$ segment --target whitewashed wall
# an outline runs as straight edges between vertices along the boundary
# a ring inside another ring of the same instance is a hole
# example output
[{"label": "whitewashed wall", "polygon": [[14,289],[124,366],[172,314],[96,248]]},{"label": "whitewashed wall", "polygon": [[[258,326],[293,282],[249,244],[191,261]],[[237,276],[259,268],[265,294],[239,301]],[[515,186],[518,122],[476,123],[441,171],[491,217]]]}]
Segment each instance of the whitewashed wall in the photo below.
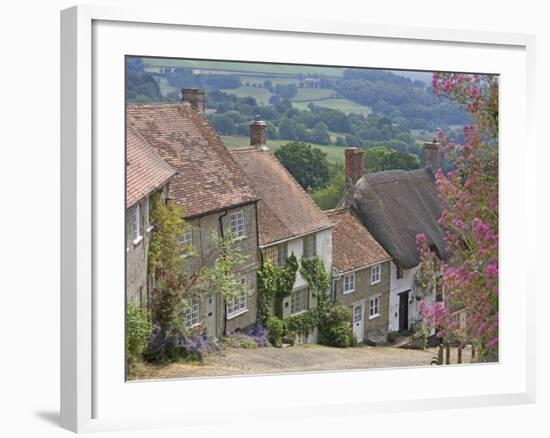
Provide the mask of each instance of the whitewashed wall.
[{"label": "whitewashed wall", "polygon": [[[397,331],[399,328],[399,293],[411,290],[409,297],[408,315],[409,325],[413,324],[420,319],[419,309],[420,301],[416,300],[415,295],[414,276],[421,266],[419,265],[407,270],[403,270],[403,277],[399,279],[396,278],[397,267],[392,260],[391,265],[390,296],[389,319],[389,331]],[[435,301],[435,290],[433,293],[424,297],[423,301],[432,306]]]},{"label": "whitewashed wall", "polygon": [[[329,273],[331,272],[332,262],[332,229],[329,229],[316,233],[316,250],[317,254],[324,263],[325,267]],[[303,254],[303,238],[298,238],[287,242],[288,257],[293,253],[298,260],[300,260]],[[295,289],[307,286],[307,283],[298,271],[294,288]]]}]

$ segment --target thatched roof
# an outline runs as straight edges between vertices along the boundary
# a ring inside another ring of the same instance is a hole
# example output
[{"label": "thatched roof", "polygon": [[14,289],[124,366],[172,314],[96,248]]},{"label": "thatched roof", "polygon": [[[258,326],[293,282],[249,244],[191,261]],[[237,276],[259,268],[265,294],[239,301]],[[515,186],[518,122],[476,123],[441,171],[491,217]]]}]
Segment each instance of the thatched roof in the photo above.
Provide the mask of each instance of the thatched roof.
[{"label": "thatched roof", "polygon": [[443,233],[438,223],[442,208],[436,190],[433,173],[430,168],[407,171],[401,170],[394,170],[369,174],[362,177],[355,185],[351,198],[354,207],[363,223],[374,237],[403,269],[409,269],[419,264],[419,255],[416,244],[416,236],[421,233],[425,234],[428,245],[436,248],[439,255],[444,258],[446,253]]}]

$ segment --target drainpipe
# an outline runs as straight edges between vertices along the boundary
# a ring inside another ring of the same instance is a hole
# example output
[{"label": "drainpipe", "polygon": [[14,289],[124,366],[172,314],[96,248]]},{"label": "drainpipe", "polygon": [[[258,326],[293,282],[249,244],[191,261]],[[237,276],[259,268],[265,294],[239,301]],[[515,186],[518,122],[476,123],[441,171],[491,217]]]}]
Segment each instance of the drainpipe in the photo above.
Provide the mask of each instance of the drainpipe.
[{"label": "drainpipe", "polygon": [[[224,315],[223,322],[223,334],[224,336],[228,333],[226,333],[227,323],[227,307],[225,301],[225,297],[222,296],[223,314]],[[220,215],[218,219],[219,221],[220,234],[223,242],[224,237],[223,218],[229,213],[226,209],[223,214]],[[225,257],[225,253],[224,251],[223,257]]]},{"label": "drainpipe", "polygon": [[335,275],[333,270],[332,282],[332,285],[331,296],[333,303],[336,302],[336,292],[335,287],[336,283],[342,276],[341,272]]}]

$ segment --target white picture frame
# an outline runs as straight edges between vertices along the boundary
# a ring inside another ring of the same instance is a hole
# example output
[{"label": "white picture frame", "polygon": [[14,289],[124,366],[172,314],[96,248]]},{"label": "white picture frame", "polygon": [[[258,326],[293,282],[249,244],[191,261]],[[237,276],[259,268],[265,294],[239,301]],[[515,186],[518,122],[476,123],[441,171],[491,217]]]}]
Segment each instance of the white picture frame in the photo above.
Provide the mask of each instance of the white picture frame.
[{"label": "white picture frame", "polygon": [[[74,432],[189,425],[205,422],[229,422],[235,414],[271,419],[335,415],[358,415],[380,412],[530,403],[535,401],[534,273],[528,263],[516,254],[533,254],[535,221],[527,206],[535,205],[535,170],[528,167],[525,156],[534,153],[535,145],[531,125],[534,115],[534,36],[528,35],[347,23],[254,17],[228,21],[215,15],[195,16],[192,11],[119,9],[106,7],[80,6],[61,11],[61,116],[61,426]],[[457,367],[358,371],[125,383],[123,370],[123,288],[117,287],[125,274],[116,247],[108,247],[110,241],[122,242],[124,195],[121,136],[123,107],[123,54],[336,65],[482,72],[502,74],[501,105],[501,222],[502,347],[500,364]],[[350,47],[371,47],[374,61],[350,61]],[[205,43],[184,49],[168,41],[185,34]],[[211,398],[221,387],[236,399],[229,409]],[[183,387],[194,396],[193,406],[174,402],[173,393]],[[409,382],[406,392],[397,393],[382,385],[375,387],[374,381]],[[525,155],[512,157],[506,146],[520,139]],[[477,382],[476,388],[461,383],[442,388],[433,381],[450,380]],[[257,407],[253,395],[269,392],[272,399]],[[370,391],[345,391],[350,384],[369,385]],[[293,401],[283,396],[290,388],[296,389]],[[104,295],[109,288],[120,291],[120,297]],[[146,400],[137,410],[132,404],[132,399]],[[512,180],[509,171],[513,162],[515,173]],[[311,49],[306,55],[299,47]],[[110,219],[104,213],[115,211]],[[156,399],[155,407],[146,401]]]}]

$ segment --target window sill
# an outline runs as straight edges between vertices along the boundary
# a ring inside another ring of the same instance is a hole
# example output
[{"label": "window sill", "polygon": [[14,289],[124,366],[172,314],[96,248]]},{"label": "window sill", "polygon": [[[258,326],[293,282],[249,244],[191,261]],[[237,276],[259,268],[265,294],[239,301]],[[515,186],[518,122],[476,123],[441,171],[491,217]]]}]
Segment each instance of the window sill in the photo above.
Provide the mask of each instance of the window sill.
[{"label": "window sill", "polygon": [[143,240],[143,236],[144,235],[140,236],[133,241],[133,245],[136,246]]},{"label": "window sill", "polygon": [[292,313],[289,315],[292,317],[297,316],[302,314],[306,312],[307,312],[308,309],[305,309],[298,312],[294,313]]},{"label": "window sill", "polygon": [[354,290],[347,291],[343,291],[343,295],[346,295],[351,294],[355,292],[355,288]]},{"label": "window sill", "polygon": [[234,241],[237,242],[235,241],[240,241],[245,239],[248,237],[246,236],[241,236],[239,237],[235,237]]},{"label": "window sill", "polygon": [[369,316],[369,320],[373,320],[381,316],[381,314],[374,314],[376,315]]},{"label": "window sill", "polygon": [[371,281],[370,285],[375,285],[380,283],[381,281],[382,280],[378,280],[374,282]]},{"label": "window sill", "polygon": [[149,233],[154,229],[154,227],[152,224],[151,226],[147,227],[146,232]]},{"label": "window sill", "polygon": [[228,315],[227,316],[227,320],[230,320],[242,315],[248,312],[248,308],[245,308]]}]

